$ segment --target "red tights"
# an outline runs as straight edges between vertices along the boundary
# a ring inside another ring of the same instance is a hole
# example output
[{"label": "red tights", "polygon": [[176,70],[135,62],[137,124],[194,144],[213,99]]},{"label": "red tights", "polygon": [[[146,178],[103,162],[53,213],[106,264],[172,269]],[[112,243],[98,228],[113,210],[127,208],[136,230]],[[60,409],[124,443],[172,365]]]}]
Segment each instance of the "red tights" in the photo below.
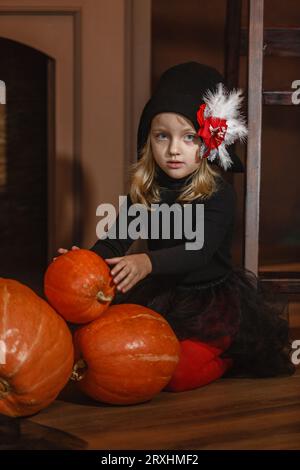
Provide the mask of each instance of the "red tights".
[{"label": "red tights", "polygon": [[191,339],[180,341],[181,351],[179,362],[169,383],[164,389],[165,391],[176,392],[191,390],[205,385],[221,377],[232,365],[232,360],[228,358],[224,359],[218,357],[232,344],[229,335],[216,340],[206,343]]}]

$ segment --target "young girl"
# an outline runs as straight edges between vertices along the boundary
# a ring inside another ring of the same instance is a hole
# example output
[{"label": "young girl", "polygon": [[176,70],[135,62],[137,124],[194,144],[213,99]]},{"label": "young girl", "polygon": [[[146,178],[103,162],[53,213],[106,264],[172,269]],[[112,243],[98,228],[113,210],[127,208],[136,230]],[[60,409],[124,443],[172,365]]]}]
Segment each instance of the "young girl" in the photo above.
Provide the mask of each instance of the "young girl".
[{"label": "young girl", "polygon": [[[181,357],[174,374],[165,390],[172,391],[190,390],[209,383],[225,374],[229,376],[262,377],[290,374],[295,370],[289,359],[290,347],[287,321],[281,317],[281,309],[270,303],[257,277],[251,272],[241,267],[231,267],[231,248],[234,226],[236,195],[232,187],[222,176],[221,169],[242,172],[244,167],[229,146],[237,140],[243,140],[247,132],[240,110],[242,99],[240,90],[226,91],[223,78],[215,69],[193,62],[173,66],[163,74],[153,95],[143,110],[138,131],[138,161],[131,167],[131,185],[127,200],[127,211],[132,204],[139,203],[148,208],[148,229],[151,234],[151,204],[172,206],[175,202],[182,207],[190,204],[193,230],[202,229],[196,223],[196,204],[204,204],[204,243],[201,249],[186,250],[187,240],[184,235],[179,239],[174,236],[175,222],[170,216],[170,237],[164,238],[160,229],[159,236],[148,239],[148,250],[144,253],[125,255],[133,241],[132,237],[99,239],[91,249],[104,258],[110,267],[118,292],[112,304],[131,303],[147,306],[164,316],[173,328],[181,344]],[[115,223],[119,235],[119,216]],[[128,225],[133,218],[127,215]]]}]

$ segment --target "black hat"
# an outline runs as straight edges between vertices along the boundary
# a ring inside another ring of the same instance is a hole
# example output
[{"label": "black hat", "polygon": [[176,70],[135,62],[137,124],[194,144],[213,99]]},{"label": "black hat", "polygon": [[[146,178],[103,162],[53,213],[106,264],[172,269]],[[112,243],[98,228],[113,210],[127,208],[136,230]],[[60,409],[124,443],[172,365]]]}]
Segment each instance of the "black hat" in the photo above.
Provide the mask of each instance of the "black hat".
[{"label": "black hat", "polygon": [[222,75],[215,69],[209,66],[195,62],[189,62],[176,65],[170,68],[163,73],[152,96],[145,106],[141,116],[138,131],[138,140],[137,144],[138,158],[140,158],[141,151],[146,142],[151,126],[151,122],[155,115],[165,112],[172,112],[183,115],[191,121],[202,140],[200,152],[202,158],[208,158],[212,163],[216,158],[216,164],[227,170],[235,172],[244,172],[244,167],[240,159],[233,151],[232,144],[238,139],[243,141],[247,134],[244,117],[240,113],[242,98],[242,90],[227,90]]}]

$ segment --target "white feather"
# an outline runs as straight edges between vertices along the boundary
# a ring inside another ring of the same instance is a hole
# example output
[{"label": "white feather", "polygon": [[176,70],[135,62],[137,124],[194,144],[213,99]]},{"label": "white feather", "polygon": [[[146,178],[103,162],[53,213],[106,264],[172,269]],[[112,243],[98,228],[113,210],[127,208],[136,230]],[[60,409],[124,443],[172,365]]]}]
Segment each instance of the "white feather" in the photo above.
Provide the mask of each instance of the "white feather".
[{"label": "white feather", "polygon": [[[229,92],[221,82],[217,84],[217,90],[215,91],[208,90],[204,95],[203,99],[206,104],[204,115],[205,118],[211,117],[225,119],[227,124],[227,129],[225,133],[224,140],[218,148],[211,151],[208,157],[208,160],[213,161],[218,154],[221,166],[226,170],[233,163],[225,147],[232,144],[237,140],[244,142],[248,133],[244,116],[241,114],[241,109],[243,98],[241,89],[234,89]],[[206,150],[205,145],[201,147],[201,155],[203,156]]]},{"label": "white feather", "polygon": [[218,149],[212,149],[208,157],[208,160],[211,161],[215,160],[216,156],[217,158],[218,153]]},{"label": "white feather", "polygon": [[239,113],[240,108],[242,104],[243,98],[242,93],[244,92],[240,89],[235,89],[229,92],[221,82],[217,86],[217,90],[215,91],[207,90],[203,98],[208,107],[212,116],[224,119],[233,119],[237,117]]},{"label": "white feather", "polygon": [[223,142],[218,148],[219,157],[221,166],[223,167],[225,171],[230,167],[233,163],[229,155]]}]

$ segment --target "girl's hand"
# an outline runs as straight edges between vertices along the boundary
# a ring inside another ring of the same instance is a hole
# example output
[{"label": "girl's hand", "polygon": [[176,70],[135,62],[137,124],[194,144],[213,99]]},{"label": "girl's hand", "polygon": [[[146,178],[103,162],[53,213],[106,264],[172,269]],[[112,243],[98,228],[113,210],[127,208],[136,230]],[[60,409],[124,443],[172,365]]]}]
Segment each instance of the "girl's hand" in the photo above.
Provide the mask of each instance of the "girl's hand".
[{"label": "girl's hand", "polygon": [[113,275],[115,284],[117,284],[117,289],[123,293],[127,292],[130,289],[139,281],[146,277],[152,270],[152,264],[150,259],[147,254],[144,253],[140,254],[133,254],[122,257],[108,258],[104,260],[109,264],[115,265],[111,271],[111,275]]},{"label": "girl's hand", "polygon": [[[59,255],[60,254],[64,254],[68,252],[69,251],[68,249],[60,248],[58,250]],[[80,249],[80,248],[76,246],[72,246],[72,250],[76,250]],[[56,257],[54,257],[53,260],[54,261],[58,258]]]}]

